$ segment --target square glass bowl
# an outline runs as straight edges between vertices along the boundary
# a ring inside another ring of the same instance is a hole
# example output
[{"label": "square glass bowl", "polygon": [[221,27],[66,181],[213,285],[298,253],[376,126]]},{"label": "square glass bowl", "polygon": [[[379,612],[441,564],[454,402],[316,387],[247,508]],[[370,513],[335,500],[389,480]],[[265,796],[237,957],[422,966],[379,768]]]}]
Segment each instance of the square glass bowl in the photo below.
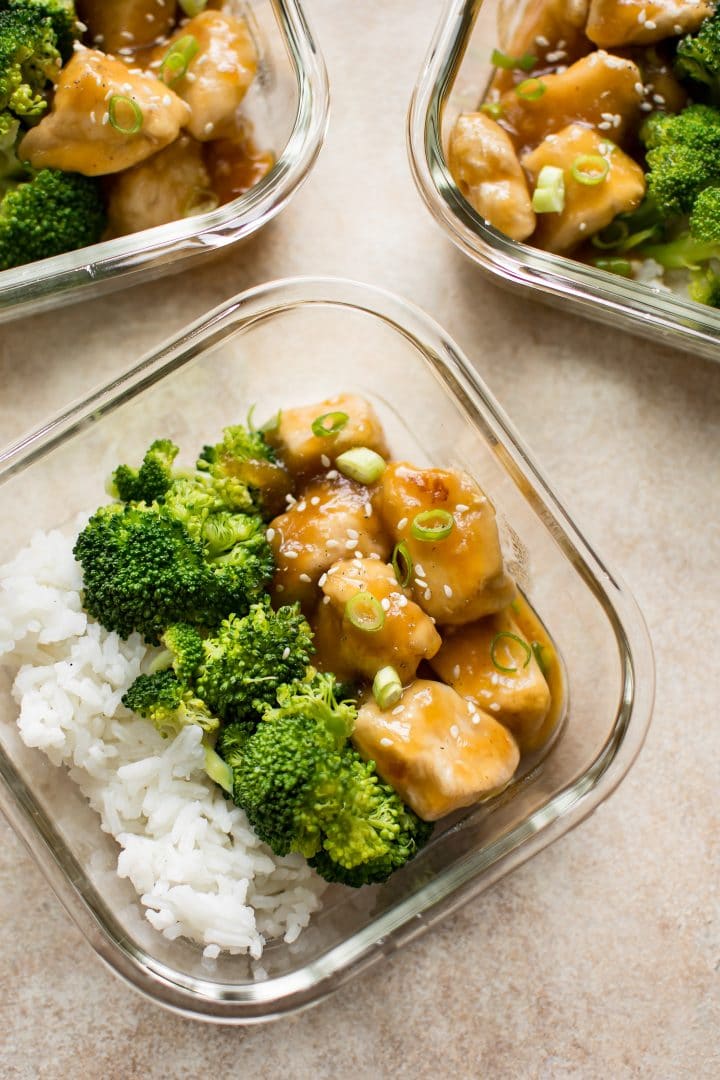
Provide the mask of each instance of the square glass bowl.
[{"label": "square glass bowl", "polygon": [[654,675],[652,652],[643,620],[630,594],[585,541],[474,369],[444,332],[418,309],[382,291],[347,281],[302,278],[260,286],[221,306],[111,384],[0,455],[0,564],[12,556],[37,528],[71,527],[77,513],[103,502],[104,479],[120,460],[137,460],[152,439],[165,434],[190,449],[244,415],[252,402],[259,417],[271,416],[279,406],[313,402],[343,390],[368,396],[378,411],[394,454],[417,463],[462,468],[474,476],[495,504],[505,549],[518,582],[549,628],[564,659],[568,692],[567,719],[550,753],[533,764],[499,797],[438,824],[429,846],[384,886],[355,890],[332,887],[310,925],[293,944],[273,941],[262,956],[268,979],[255,983],[245,957],[221,955],[216,962],[203,961],[201,948],[181,939],[169,941],[147,923],[131,885],[114,874],[118,850],[65,772],[20,742],[8,668],[0,670],[0,805],[33,854],[67,910],[110,967],[158,1003],[192,1016],[227,1024],[263,1021],[317,1002],[357,972],[384,959],[585,818],[619,783],[640,749],[651,715]]},{"label": "square glass bowl", "polygon": [[720,360],[720,312],[665,290],[659,291],[647,286],[508,238],[486,223],[463,197],[450,172],[446,158],[449,134],[459,114],[479,108],[493,73],[490,60],[493,49],[498,47],[497,15],[508,0],[447,0],[410,105],[408,120],[408,145],[413,175],[421,195],[433,216],[461,251],[512,289],[531,290],[537,299],[611,325],[714,359]]},{"label": "square glass bowl", "polygon": [[309,174],[321,148],[327,125],[329,102],[327,75],[324,62],[310,31],[299,0],[232,0],[231,8],[247,21],[259,58],[257,74],[243,102],[242,111],[250,122],[257,147],[273,151],[276,160],[272,170],[246,193],[215,210],[9,270],[0,272],[0,322],[81,300],[185,268],[189,259],[205,258],[252,235],[280,212]]}]

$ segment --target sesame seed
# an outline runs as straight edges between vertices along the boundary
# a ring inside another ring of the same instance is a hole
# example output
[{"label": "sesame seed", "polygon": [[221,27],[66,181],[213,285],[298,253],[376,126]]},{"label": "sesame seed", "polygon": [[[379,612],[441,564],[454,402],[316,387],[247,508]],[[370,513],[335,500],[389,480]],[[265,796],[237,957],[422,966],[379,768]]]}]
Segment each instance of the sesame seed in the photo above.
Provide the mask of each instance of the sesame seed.
[{"label": "sesame seed", "polygon": [[313,496],[310,500],[310,505],[315,506],[319,505],[320,501],[320,500],[319,496]]},{"label": "sesame seed", "polygon": [[381,600],[381,605],[382,609],[386,612],[390,610],[391,603],[389,598],[386,597]]},{"label": "sesame seed", "polygon": [[646,29],[651,30],[657,30],[657,24],[654,20],[650,20],[646,19],[644,23]]},{"label": "sesame seed", "polygon": [[391,715],[396,716],[394,715],[399,715],[403,713],[405,709],[404,705],[400,704],[391,711]]},{"label": "sesame seed", "polygon": [[330,469],[326,475],[328,480],[333,480],[337,478],[339,474],[336,469]]},{"label": "sesame seed", "polygon": [[485,698],[490,698],[492,695],[490,691],[486,689],[481,689],[480,692],[481,696]]},{"label": "sesame seed", "polygon": [[275,531],[273,528],[269,528],[266,532],[266,539],[268,543],[271,543],[275,536]]},{"label": "sesame seed", "polygon": [[310,576],[306,573],[301,573],[299,576],[299,580],[304,582],[307,583],[311,583],[312,580]]},{"label": "sesame seed", "polygon": [[327,604],[330,603],[330,599],[332,599],[328,596],[326,594],[323,598],[323,604]]},{"label": "sesame seed", "polygon": [[364,504],[364,510],[366,518],[371,517],[373,512],[372,504],[369,501]]},{"label": "sesame seed", "polygon": [[318,581],[318,585],[321,589],[325,584],[328,576],[327,573],[323,573],[319,580]]},{"label": "sesame seed", "polygon": [[283,651],[282,658],[283,660],[287,660],[289,658],[290,654],[290,647],[286,646]]},{"label": "sesame seed", "polygon": [[339,546],[340,542],[336,539],[328,539],[326,542],[326,547],[331,548],[335,548]]},{"label": "sesame seed", "polygon": [[414,570],[417,576],[422,578],[426,577],[426,573],[422,565],[416,562]]},{"label": "sesame seed", "polygon": [[283,551],[282,553],[286,558],[291,559],[298,559],[298,552],[290,550],[291,551]]},{"label": "sesame seed", "polygon": [[599,130],[610,130],[612,126],[611,122],[605,121],[603,121],[597,124]]},{"label": "sesame seed", "polygon": [[457,738],[459,737],[459,729],[457,725],[452,725],[450,729],[450,733],[452,737]]},{"label": "sesame seed", "polygon": [[467,504],[459,503],[458,503],[455,508],[457,512],[464,512],[468,510],[469,508]]},{"label": "sesame seed", "polygon": [[500,711],[500,704],[496,702],[491,702],[488,708],[494,712],[496,712]]},{"label": "sesame seed", "polygon": [[432,594],[431,589],[427,588],[424,593],[424,599],[427,601],[431,599]]},{"label": "sesame seed", "polygon": [[358,541],[357,539],[352,539],[352,538],[345,541],[345,549],[352,550],[357,547]]},{"label": "sesame seed", "polygon": [[404,517],[398,522],[397,527],[398,530],[401,530],[405,528],[408,522],[408,518]]},{"label": "sesame seed", "polygon": [[303,500],[297,504],[296,508],[297,512],[301,513],[305,511],[307,507],[306,501]]},{"label": "sesame seed", "polygon": [[444,583],[443,590],[447,598],[451,598],[453,596],[453,592],[452,588],[448,585]]},{"label": "sesame seed", "polygon": [[392,746],[392,739],[386,737],[380,738],[380,746],[387,747]]},{"label": "sesame seed", "polygon": [[456,664],[453,669],[453,678],[458,679],[460,675],[460,665]]},{"label": "sesame seed", "polygon": [[481,719],[479,715],[476,714],[472,716],[472,721],[471,721],[474,725],[478,725],[480,723],[480,719]]},{"label": "sesame seed", "polygon": [[347,528],[346,531],[348,538],[353,539],[359,539],[359,534],[358,530],[351,528]]},{"label": "sesame seed", "polygon": [[404,608],[408,605],[408,601],[409,602],[407,597],[403,595],[398,601],[398,606],[402,608]]},{"label": "sesame seed", "polygon": [[330,464],[330,458],[325,454],[321,454],[321,463],[324,468],[329,468]]},{"label": "sesame seed", "polygon": [[539,46],[545,48],[549,47],[550,42],[549,42],[548,38],[543,35],[539,35],[535,37],[535,43]]},{"label": "sesame seed", "polygon": [[357,559],[362,559],[363,557],[362,552],[360,551],[355,551],[353,556]]}]

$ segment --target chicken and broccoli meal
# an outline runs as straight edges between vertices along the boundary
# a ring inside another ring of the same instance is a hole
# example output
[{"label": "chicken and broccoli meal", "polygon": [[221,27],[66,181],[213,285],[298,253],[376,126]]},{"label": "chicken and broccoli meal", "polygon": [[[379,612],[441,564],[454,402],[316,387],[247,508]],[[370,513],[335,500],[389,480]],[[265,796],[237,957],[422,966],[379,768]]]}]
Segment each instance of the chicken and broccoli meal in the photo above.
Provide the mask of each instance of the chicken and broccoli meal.
[{"label": "chicken and broccoli meal", "polygon": [[259,429],[249,423],[226,428],[219,443],[203,447],[193,464],[180,466],[178,446],[164,437],[153,442],[140,463],[116,467],[107,485],[112,500],[84,518],[78,535],[38,534],[2,573],[0,646],[22,664],[14,683],[22,739],[67,766],[122,849],[117,868],[139,891],[151,922],[170,937],[184,935],[204,944],[209,957],[226,948],[259,956],[265,939],[281,935],[292,941],[309,919],[327,882],[356,887],[384,882],[427,844],[437,820],[500,794],[557,730],[566,698],[561,664],[549,633],[516,585],[504,559],[494,507],[473,478],[462,471],[393,459],[375,409],[359,395],[344,394],[314,405],[284,409]]},{"label": "chicken and broccoli meal", "polygon": [[479,214],[506,236],[558,254],[568,255],[618,275],[685,292],[697,302],[720,307],[720,10],[708,0],[507,0],[499,6],[498,46],[491,55],[494,72],[478,111],[462,113],[451,128],[447,163],[463,195]]},{"label": "chicken and broccoli meal", "polygon": [[199,0],[0,0],[0,271],[211,210],[245,192],[272,168],[273,156],[254,147],[249,124],[238,109],[257,71],[257,54],[246,22],[233,11],[233,4]]}]

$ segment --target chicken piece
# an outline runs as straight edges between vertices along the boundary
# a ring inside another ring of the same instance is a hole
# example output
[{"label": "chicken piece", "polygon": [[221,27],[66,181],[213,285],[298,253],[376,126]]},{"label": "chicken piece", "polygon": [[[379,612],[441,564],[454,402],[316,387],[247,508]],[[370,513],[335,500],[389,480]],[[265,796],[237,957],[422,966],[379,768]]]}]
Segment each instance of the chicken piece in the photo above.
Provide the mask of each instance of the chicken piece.
[{"label": "chicken piece", "polygon": [[89,0],[77,0],[76,7],[80,19],[86,24],[94,44],[108,53],[133,50],[153,44],[172,30],[177,14],[177,0]]},{"label": "chicken piece", "polygon": [[360,707],[352,737],[353,742],[362,756],[375,762],[378,773],[423,820],[432,821],[498,793],[511,781],[519,762],[519,751],[513,736],[492,717],[461,697],[454,689],[439,682],[418,679],[405,691],[400,704],[391,710],[381,710],[371,697]]},{"label": "chicken piece", "polygon": [[[407,596],[398,584],[392,567],[373,559],[347,559],[331,567],[322,586],[326,601],[318,609],[316,625],[321,643],[333,635],[338,645],[332,650],[341,670],[334,673],[344,676],[360,675],[372,680],[379,669],[387,665],[393,666],[404,684],[413,678],[421,660],[434,656],[442,643],[431,619],[414,603]],[[351,619],[361,622],[365,618],[379,622],[375,629],[358,627]]]},{"label": "chicken piece", "polygon": [[202,146],[189,136],[181,135],[174,143],[149,159],[122,173],[114,179],[108,193],[108,223],[110,235],[118,237],[181,219],[214,207],[218,202],[211,189],[209,174],[204,162]]},{"label": "chicken piece", "polygon": [[640,114],[639,107],[643,97],[640,71],[634,62],[597,50],[578,61],[562,73],[548,75],[506,92],[500,100],[503,124],[510,133],[517,148],[535,147],[549,134],[560,130],[577,121],[592,126],[605,125],[615,141],[619,141]]},{"label": "chicken piece", "polygon": [[448,158],[449,168],[460,190],[477,212],[502,233],[521,242],[533,233],[536,222],[526,179],[510,137],[503,129],[488,116],[479,112],[460,115],[450,135]]},{"label": "chicken piece", "polygon": [[245,21],[225,11],[206,10],[183,24],[167,42],[155,51],[151,65],[163,77],[162,64],[176,42],[189,36],[195,39],[199,47],[197,52],[189,61],[186,73],[173,79],[172,68],[168,72],[168,84],[190,107],[191,117],[186,126],[192,136],[202,142],[220,137],[232,130],[236,111],[254,78],[257,70],[257,55],[253,41]]},{"label": "chicken piece", "polygon": [[[550,690],[532,650],[508,609],[458,630],[451,630],[431,663],[439,678],[450,685],[463,697],[471,699],[511,731],[522,752],[535,746],[535,739],[547,716],[551,705]],[[503,668],[515,668],[515,672],[499,670]],[[515,638],[525,643],[523,647]]]},{"label": "chicken piece", "polygon": [[591,0],[586,30],[588,38],[600,47],[609,47],[636,44],[651,44],[668,37],[696,31],[704,19],[713,13],[715,5],[707,0]]},{"label": "chicken piece", "polygon": [[[384,472],[380,485],[380,512],[393,539],[406,545],[414,565],[412,587],[417,603],[440,624],[462,624],[501,609],[512,601],[516,587],[505,571],[493,506],[474,481],[464,472],[436,469],[418,469],[405,463],[391,463]],[[412,532],[416,516],[439,511],[438,521],[451,526],[448,536],[435,540],[418,539]]]},{"label": "chicken piece", "polygon": [[[584,32],[590,0],[501,0],[498,12],[498,38],[501,50],[507,55],[518,58],[529,56],[537,56],[539,69],[555,62],[565,64],[572,62],[590,51],[591,45]],[[490,88],[504,93],[519,78],[517,73],[498,69]]]},{"label": "chicken piece", "polygon": [[[266,435],[267,440],[275,447],[290,472],[297,476],[310,476],[329,466],[340,454],[351,448],[361,446],[367,447],[387,458],[388,450],[382,428],[373,408],[364,398],[354,395],[340,395],[331,399],[307,406],[282,410],[278,427]],[[313,433],[312,423],[327,415],[326,427],[331,427],[335,417],[337,432],[318,436]]]},{"label": "chicken piece", "polygon": [[390,551],[390,541],[380,517],[373,508],[372,493],[367,487],[341,476],[331,480],[323,477],[313,480],[304,490],[301,499],[271,522],[268,537],[277,565],[273,583],[273,591],[278,602],[284,604],[299,601],[309,610],[317,599],[317,583],[322,574],[339,560],[350,556],[356,551],[365,556],[375,555],[384,562]]},{"label": "chicken piece", "polygon": [[34,168],[53,168],[95,176],[115,173],[138,164],[174,141],[189,115],[188,106],[154,77],[131,73],[123,63],[96,50],[79,49],[60,73],[50,113],[26,134],[19,146],[19,156]]},{"label": "chicken piece", "polygon": [[[549,165],[563,168],[565,185],[565,205],[561,212],[538,215],[538,226],[532,242],[545,250],[565,254],[610,223],[617,214],[635,209],[644,197],[646,186],[643,170],[635,161],[597,132],[576,123],[556,134],[550,136],[534,150],[523,157],[523,164],[535,181],[543,167]],[[593,162],[606,162],[607,174],[597,183],[588,184],[578,181],[573,175],[573,166],[581,167],[584,158],[594,172]]]}]

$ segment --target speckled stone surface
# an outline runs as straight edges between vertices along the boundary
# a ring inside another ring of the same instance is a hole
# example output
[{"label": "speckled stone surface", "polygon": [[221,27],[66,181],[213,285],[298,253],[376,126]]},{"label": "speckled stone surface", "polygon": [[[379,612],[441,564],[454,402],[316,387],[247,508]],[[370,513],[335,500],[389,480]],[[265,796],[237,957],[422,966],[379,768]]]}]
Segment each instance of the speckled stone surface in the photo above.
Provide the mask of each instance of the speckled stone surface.
[{"label": "speckled stone surface", "polygon": [[591,819],[392,960],[350,984],[316,1010],[259,1029],[217,1029],[172,1016],[140,998],[100,965],[7,825],[0,820],[0,1075],[10,1078],[170,1078],[239,1075],[302,1077],[603,1077],[719,1077],[720,1005],[718,631],[720,366],[597,327],[501,291],[458,254],[434,226],[415,193],[405,157],[404,128],[407,103],[440,6],[434,2],[306,0],[329,66],[333,95],[331,130],[316,172],[276,224],[239,252],[214,265],[96,302],[0,328],[0,432],[5,443],[113,374],[206,309],[250,284],[297,273],[339,274],[382,284],[411,298],[443,323],[478,366],[602,554],[626,578],[645,612],[656,650],[658,685],[654,720],[642,755],[621,788]]}]

